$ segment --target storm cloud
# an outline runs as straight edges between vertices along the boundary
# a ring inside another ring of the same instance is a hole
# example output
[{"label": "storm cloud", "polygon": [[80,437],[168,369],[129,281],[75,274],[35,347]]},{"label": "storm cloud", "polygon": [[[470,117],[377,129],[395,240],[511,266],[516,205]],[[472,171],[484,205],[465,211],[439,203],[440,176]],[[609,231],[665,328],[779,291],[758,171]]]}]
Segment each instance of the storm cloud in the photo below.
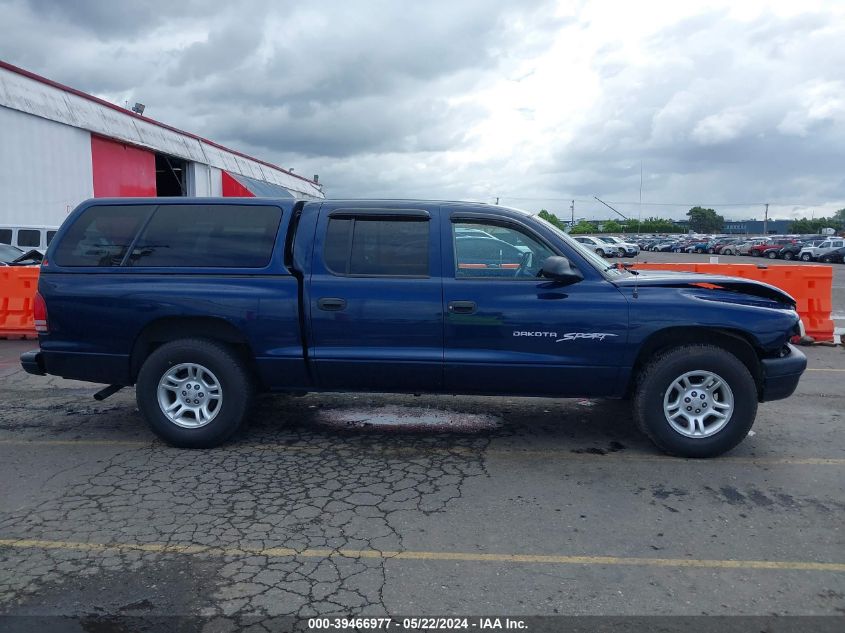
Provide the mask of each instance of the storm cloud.
[{"label": "storm cloud", "polygon": [[592,195],[621,202],[620,208],[636,213],[642,164],[645,213],[679,217],[693,204],[724,205],[724,214],[750,218],[768,201],[779,216],[826,213],[845,206],[845,13],[832,3],[764,3],[736,8],[735,3],[653,3],[462,0],[458,2],[325,2],[308,4],[265,0],[117,3],[47,0],[0,0],[0,58],[117,103],[143,101],[149,116],[310,175],[319,173],[330,197],[421,197],[494,200],[534,210],[544,207],[561,213],[576,198],[579,216],[606,216]]}]

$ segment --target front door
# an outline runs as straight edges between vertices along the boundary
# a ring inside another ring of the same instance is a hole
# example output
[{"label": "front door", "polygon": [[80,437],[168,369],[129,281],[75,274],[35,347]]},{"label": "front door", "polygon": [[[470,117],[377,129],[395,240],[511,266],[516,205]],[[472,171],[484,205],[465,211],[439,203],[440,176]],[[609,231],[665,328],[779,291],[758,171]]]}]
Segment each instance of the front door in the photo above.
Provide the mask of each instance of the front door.
[{"label": "front door", "polygon": [[365,208],[355,208],[343,203],[324,203],[317,223],[310,278],[305,284],[310,327],[309,353],[322,388],[411,392],[436,391],[442,388],[443,356],[443,323],[439,233],[436,229],[439,210],[415,203],[391,204]]},{"label": "front door", "polygon": [[445,324],[445,389],[458,393],[478,393],[569,396],[610,395],[621,391],[615,383],[627,341],[628,309],[626,300],[616,287],[581,259],[585,280],[565,287],[537,276],[544,259],[552,255],[568,255],[559,252],[525,223],[457,212],[442,221],[443,257],[443,273]]}]

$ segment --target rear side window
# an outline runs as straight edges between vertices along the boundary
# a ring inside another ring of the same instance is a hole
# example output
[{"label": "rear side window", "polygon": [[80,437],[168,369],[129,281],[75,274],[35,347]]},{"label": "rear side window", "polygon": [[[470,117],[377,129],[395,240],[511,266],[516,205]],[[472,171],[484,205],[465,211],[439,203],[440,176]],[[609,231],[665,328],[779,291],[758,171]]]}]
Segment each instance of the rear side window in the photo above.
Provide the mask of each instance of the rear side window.
[{"label": "rear side window", "polygon": [[41,234],[40,230],[34,229],[18,229],[18,246],[25,247],[36,248],[40,246],[41,240]]},{"label": "rear side window", "polygon": [[429,273],[429,220],[417,217],[399,218],[362,217],[353,218],[333,218],[329,220],[324,247],[324,260],[328,269],[336,274],[345,275],[426,277]]},{"label": "rear side window", "polygon": [[7,244],[11,245],[12,239],[12,229],[0,229],[0,243]]},{"label": "rear side window", "polygon": [[150,205],[115,205],[111,206],[93,206],[85,210],[68,229],[59,243],[54,256],[55,262],[61,266],[99,266],[104,267],[119,266],[124,257],[129,246],[143,223],[154,208]]},{"label": "rear side window", "polygon": [[129,260],[132,265],[158,267],[212,267],[263,268],[269,263],[283,211],[279,207],[254,205],[160,205],[138,241]]}]

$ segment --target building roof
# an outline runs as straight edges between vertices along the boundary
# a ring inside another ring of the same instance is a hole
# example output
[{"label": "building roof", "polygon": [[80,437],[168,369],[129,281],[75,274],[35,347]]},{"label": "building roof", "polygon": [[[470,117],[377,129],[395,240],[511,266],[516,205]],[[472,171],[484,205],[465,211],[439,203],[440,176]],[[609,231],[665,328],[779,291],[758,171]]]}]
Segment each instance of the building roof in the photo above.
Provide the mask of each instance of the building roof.
[{"label": "building roof", "polygon": [[305,197],[323,198],[324,194],[317,183],[266,161],[252,157],[199,136],[137,114],[117,105],[0,60],[0,105],[23,112],[82,129],[131,144],[222,169],[234,174],[281,186]]}]

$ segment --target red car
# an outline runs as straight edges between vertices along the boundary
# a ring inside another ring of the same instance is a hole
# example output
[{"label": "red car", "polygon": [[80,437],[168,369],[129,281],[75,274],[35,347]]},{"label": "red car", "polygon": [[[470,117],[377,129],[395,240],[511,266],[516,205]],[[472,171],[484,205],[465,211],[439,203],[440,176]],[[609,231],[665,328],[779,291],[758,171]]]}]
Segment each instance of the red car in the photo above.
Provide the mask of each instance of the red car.
[{"label": "red car", "polygon": [[[754,245],[750,249],[749,254],[752,256],[767,256],[770,258],[776,258],[779,250],[785,246],[796,244],[795,240],[789,239],[779,239]],[[770,254],[774,248],[774,255]]]}]

